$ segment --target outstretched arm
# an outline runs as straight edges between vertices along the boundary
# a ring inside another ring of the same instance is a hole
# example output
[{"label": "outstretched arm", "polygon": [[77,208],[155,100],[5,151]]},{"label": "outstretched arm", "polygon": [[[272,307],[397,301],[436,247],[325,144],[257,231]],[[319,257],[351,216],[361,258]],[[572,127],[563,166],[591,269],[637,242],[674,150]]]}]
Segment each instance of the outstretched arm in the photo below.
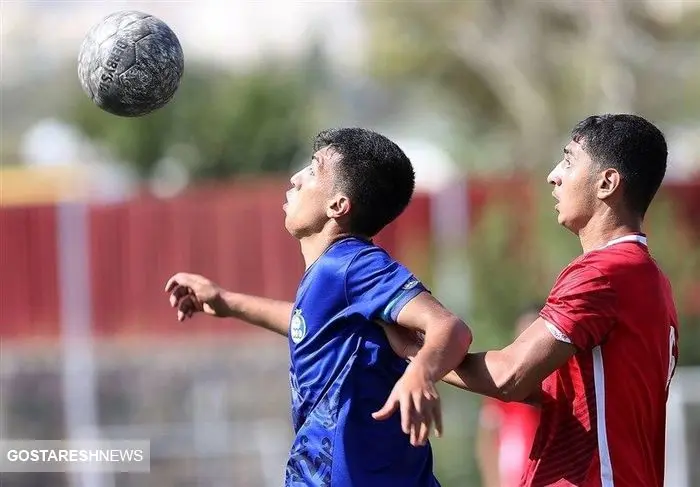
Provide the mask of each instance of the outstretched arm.
[{"label": "outstretched arm", "polygon": [[[577,262],[569,266],[561,273],[537,319],[511,344],[500,350],[468,354],[456,368],[443,379],[447,382],[461,388],[505,401],[534,402],[540,394],[542,381],[565,363],[580,350],[588,350],[602,342],[616,324],[616,294],[607,277],[596,266],[583,262]],[[391,327],[384,327],[394,350],[411,352],[403,355],[417,357],[419,353],[414,335],[408,337]]]},{"label": "outstretched arm", "polygon": [[[566,337],[562,335],[556,338],[550,329],[557,331],[542,318],[538,318],[511,344],[500,350],[475,353],[470,353],[451,371],[441,379],[445,382],[469,391],[501,400],[533,403],[537,403],[542,381],[549,375],[568,361],[577,351],[575,346],[565,341]],[[405,357],[415,361],[422,348],[422,344],[414,333],[410,334],[384,324],[384,329],[395,351]]]},{"label": "outstretched arm", "polygon": [[539,318],[512,343],[503,349],[477,353],[469,353],[457,368],[445,377],[444,381],[463,389],[505,401],[536,402],[542,381],[548,376],[567,362],[577,351],[575,346],[555,337],[545,319]]},{"label": "outstretched arm", "polygon": [[561,273],[537,319],[511,344],[503,349],[468,355],[446,381],[461,388],[507,401],[532,402],[533,396],[539,394],[544,379],[567,362],[579,350],[588,350],[601,343],[616,324],[616,294],[607,277],[595,266],[580,262],[568,267]]},{"label": "outstretched arm", "polygon": [[164,290],[170,293],[170,304],[178,310],[177,317],[179,321],[183,321],[197,312],[203,312],[209,315],[223,318],[230,317],[237,318],[249,323],[274,332],[283,336],[287,336],[294,303],[231,292],[221,288],[210,280],[200,275],[184,273],[178,273],[169,279]]}]

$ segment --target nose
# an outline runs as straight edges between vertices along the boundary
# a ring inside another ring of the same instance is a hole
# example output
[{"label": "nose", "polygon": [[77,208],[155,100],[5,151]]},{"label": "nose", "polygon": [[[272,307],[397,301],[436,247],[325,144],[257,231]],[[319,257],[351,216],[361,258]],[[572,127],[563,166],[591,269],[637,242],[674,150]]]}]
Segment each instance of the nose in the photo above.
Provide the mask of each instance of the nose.
[{"label": "nose", "polygon": [[553,169],[549,174],[547,177],[547,181],[548,183],[553,185],[558,186],[561,184],[561,179],[557,173],[556,169]]}]

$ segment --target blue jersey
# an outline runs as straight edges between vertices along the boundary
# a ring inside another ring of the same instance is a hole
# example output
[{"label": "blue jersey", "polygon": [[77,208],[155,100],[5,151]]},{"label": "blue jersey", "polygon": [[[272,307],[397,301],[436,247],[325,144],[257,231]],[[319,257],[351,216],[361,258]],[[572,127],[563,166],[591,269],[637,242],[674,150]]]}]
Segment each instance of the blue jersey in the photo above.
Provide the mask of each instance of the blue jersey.
[{"label": "blue jersey", "polygon": [[286,468],[286,487],[439,487],[432,472],[433,462],[431,446],[413,447],[402,430],[398,411],[387,421],[377,421],[370,415],[382,407],[406,367],[406,362],[394,353],[376,319],[393,322],[404,305],[426,288],[406,268],[395,261],[383,250],[369,242],[350,237],[334,242],[305,273],[298,289],[289,331],[292,419],[295,437]]}]

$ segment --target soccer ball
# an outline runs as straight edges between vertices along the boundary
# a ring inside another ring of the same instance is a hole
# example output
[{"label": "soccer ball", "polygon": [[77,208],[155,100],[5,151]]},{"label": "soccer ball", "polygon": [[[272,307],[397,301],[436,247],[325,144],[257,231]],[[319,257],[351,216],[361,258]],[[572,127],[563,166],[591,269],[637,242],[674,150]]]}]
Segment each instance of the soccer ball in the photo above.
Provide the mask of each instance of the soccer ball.
[{"label": "soccer ball", "polygon": [[78,60],[78,74],[82,88],[98,107],[114,115],[132,117],[145,115],[166,105],[173,97],[179,85],[184,68],[184,57],[178,38],[168,25],[154,16],[135,11],[122,11],[111,14],[90,29],[81,45]]}]

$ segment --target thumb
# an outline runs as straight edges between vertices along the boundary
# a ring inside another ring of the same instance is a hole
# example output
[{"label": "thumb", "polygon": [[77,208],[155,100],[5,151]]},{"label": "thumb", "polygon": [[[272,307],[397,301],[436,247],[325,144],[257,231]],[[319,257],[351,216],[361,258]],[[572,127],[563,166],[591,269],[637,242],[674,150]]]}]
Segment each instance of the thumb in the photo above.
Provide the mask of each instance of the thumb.
[{"label": "thumb", "polygon": [[204,302],[205,303],[200,303],[201,308],[200,310],[210,315],[217,315],[217,310],[208,303]]},{"label": "thumb", "polygon": [[383,407],[378,411],[372,413],[372,417],[376,420],[386,420],[392,416],[394,412],[398,409],[399,405],[398,399],[392,394],[387,400]]}]

